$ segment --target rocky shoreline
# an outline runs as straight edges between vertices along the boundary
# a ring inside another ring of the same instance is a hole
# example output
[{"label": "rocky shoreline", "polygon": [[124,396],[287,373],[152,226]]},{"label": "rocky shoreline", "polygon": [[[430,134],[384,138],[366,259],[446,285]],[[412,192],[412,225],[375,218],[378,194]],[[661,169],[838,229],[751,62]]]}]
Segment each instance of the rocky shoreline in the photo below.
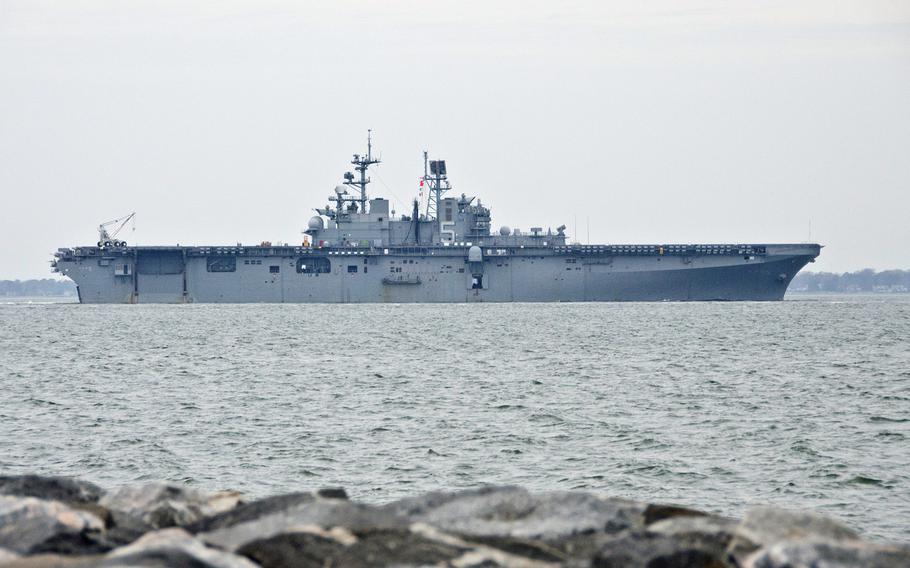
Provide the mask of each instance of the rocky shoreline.
[{"label": "rocky shoreline", "polygon": [[531,493],[519,487],[488,487],[458,492],[431,492],[380,506],[351,502],[343,489],[327,489],[248,500],[236,492],[204,493],[194,489],[158,483],[122,487],[106,491],[91,483],[73,478],[27,476],[0,476],[0,565],[15,567],[68,567],[183,566],[200,568],[422,566],[542,568],[560,566],[585,567],[747,567],[752,568],[817,567],[910,567],[910,546],[869,543],[843,524],[817,514],[763,507],[749,510],[741,519],[726,518],[683,507],[638,502],[581,492]]}]

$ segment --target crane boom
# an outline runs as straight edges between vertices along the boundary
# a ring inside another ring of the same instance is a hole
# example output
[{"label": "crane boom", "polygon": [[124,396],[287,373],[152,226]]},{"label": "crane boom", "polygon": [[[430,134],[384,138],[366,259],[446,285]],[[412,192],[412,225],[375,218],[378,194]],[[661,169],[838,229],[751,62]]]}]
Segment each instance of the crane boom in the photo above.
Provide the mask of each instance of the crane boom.
[{"label": "crane boom", "polygon": [[[111,248],[109,247],[120,248],[124,247],[128,244],[124,241],[115,238],[122,230],[130,220],[134,220],[136,213],[132,211],[129,215],[100,224],[98,229],[99,233],[99,240],[97,244],[99,248]],[[120,223],[112,233],[107,230],[107,227]]]}]

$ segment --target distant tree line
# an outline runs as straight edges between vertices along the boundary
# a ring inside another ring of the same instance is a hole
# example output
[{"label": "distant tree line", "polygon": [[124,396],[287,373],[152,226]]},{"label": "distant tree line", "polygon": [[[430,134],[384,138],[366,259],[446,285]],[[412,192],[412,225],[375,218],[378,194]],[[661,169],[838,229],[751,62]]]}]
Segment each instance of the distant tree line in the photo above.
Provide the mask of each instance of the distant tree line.
[{"label": "distant tree line", "polygon": [[76,286],[71,280],[57,280],[48,278],[46,279],[18,280],[0,280],[0,296],[20,296],[34,297],[41,296],[76,296]]},{"label": "distant tree line", "polygon": [[801,292],[876,293],[905,293],[910,292],[910,270],[889,270],[877,272],[871,268],[859,271],[839,274],[823,272],[802,272],[796,275],[789,287],[789,292]]}]

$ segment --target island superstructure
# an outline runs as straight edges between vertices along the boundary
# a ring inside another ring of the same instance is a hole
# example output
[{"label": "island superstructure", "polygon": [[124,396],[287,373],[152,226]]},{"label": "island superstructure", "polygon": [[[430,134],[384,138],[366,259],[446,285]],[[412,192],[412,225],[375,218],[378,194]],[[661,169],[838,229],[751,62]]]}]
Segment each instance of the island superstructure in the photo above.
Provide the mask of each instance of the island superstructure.
[{"label": "island superstructure", "polygon": [[316,208],[300,244],[185,246],[132,246],[113,238],[101,226],[101,237],[95,245],[57,249],[52,268],[76,282],[81,303],[235,303],[258,302],[335,303],[657,301],[728,300],[781,300],[793,276],[821,253],[819,244],[618,244],[586,245],[568,242],[564,224],[552,229],[535,226],[526,231],[504,227],[492,231],[491,211],[478,198],[452,194],[445,160],[430,160],[425,152],[423,184],[429,195],[423,206],[415,199],[407,213],[397,216],[386,198],[368,196],[369,168],[378,164],[369,135],[366,154],[353,154],[352,171],[346,172],[325,207]]}]

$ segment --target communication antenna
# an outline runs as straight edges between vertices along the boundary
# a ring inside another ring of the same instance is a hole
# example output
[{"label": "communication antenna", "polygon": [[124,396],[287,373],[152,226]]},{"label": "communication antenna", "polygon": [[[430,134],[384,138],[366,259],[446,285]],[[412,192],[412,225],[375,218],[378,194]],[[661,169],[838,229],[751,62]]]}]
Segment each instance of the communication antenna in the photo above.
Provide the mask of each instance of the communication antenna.
[{"label": "communication antenna", "polygon": [[[315,209],[319,215],[325,215],[332,219],[340,220],[345,219],[353,212],[367,213],[366,204],[368,200],[366,187],[372,181],[367,175],[368,168],[372,165],[381,163],[379,159],[372,156],[372,140],[371,136],[372,130],[368,128],[368,138],[367,151],[366,155],[354,154],[351,163],[359,174],[359,180],[352,171],[345,172],[343,184],[335,187],[335,196],[330,197],[328,201],[337,203],[334,211],[330,205],[323,209]],[[358,193],[354,196],[349,196],[346,187],[353,189]],[[346,202],[350,205],[345,207]]]},{"label": "communication antenna", "polygon": [[371,179],[367,176],[367,171],[369,166],[380,163],[380,160],[372,157],[372,142],[371,137],[372,129],[368,129],[368,150],[366,155],[354,154],[351,163],[359,174],[359,180],[355,180],[353,175],[349,173],[345,174],[345,184],[358,190],[359,194],[359,198],[354,201],[360,202],[360,212],[366,212],[366,203],[368,199],[366,187],[370,183]]}]

